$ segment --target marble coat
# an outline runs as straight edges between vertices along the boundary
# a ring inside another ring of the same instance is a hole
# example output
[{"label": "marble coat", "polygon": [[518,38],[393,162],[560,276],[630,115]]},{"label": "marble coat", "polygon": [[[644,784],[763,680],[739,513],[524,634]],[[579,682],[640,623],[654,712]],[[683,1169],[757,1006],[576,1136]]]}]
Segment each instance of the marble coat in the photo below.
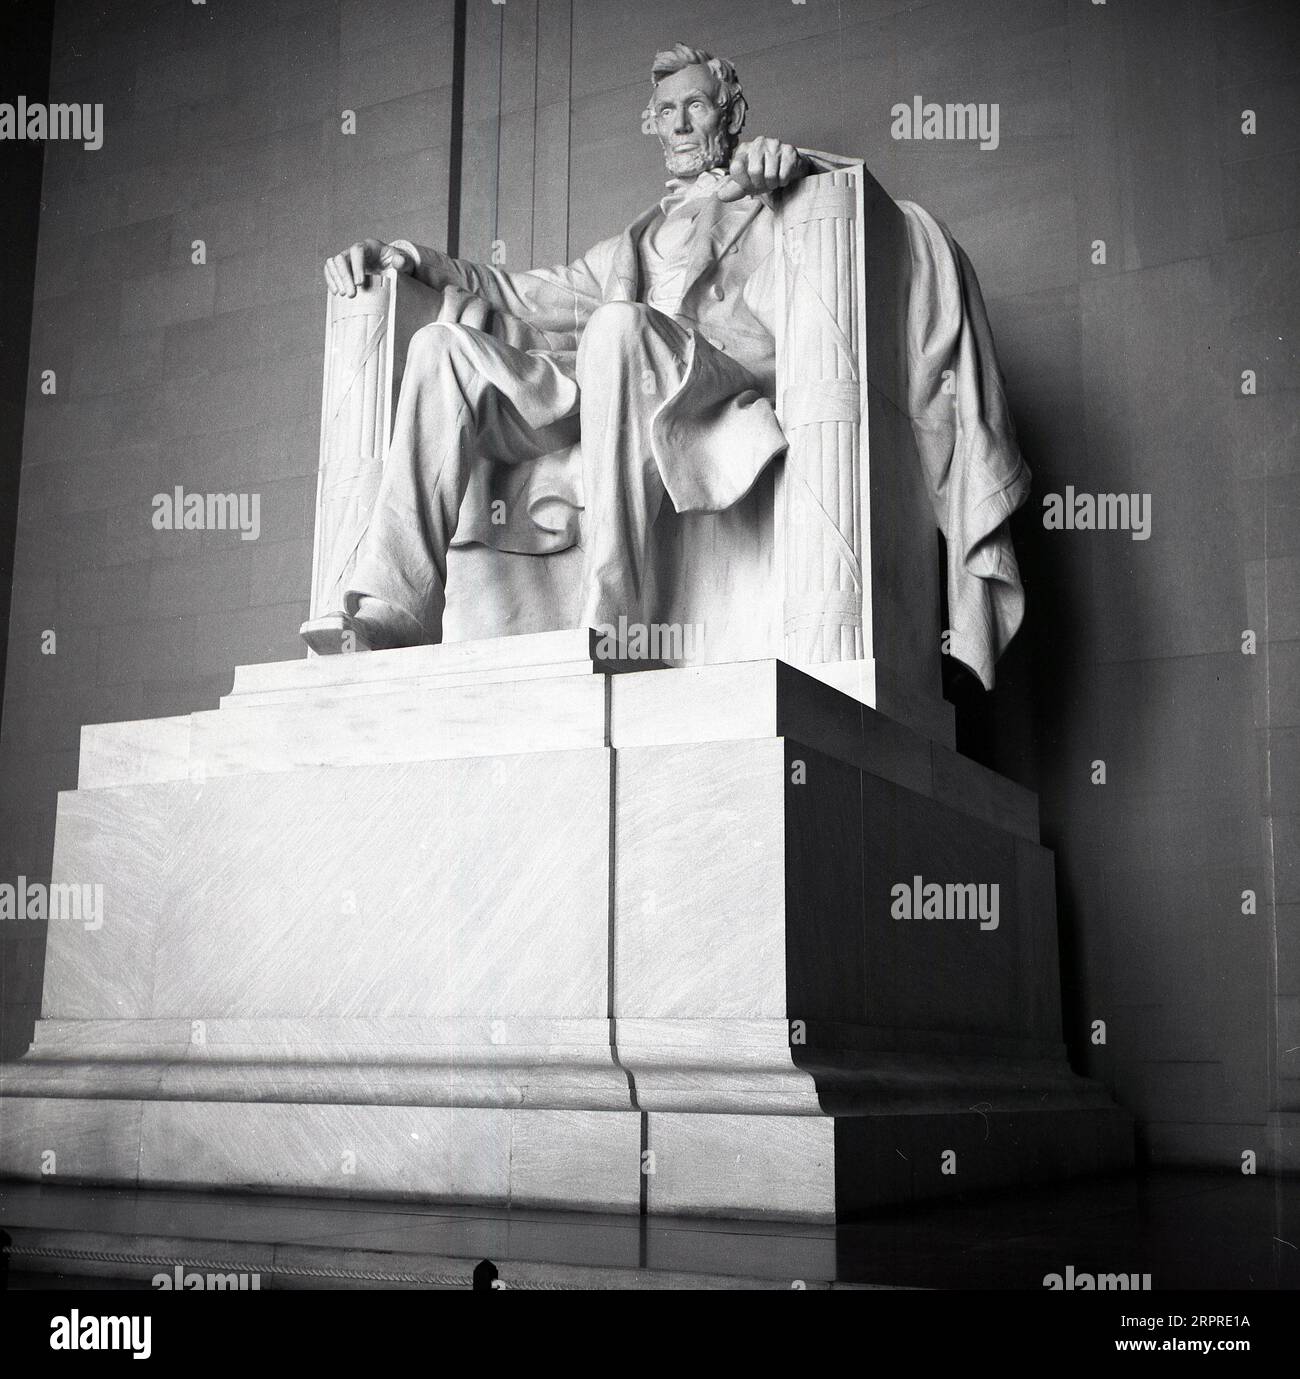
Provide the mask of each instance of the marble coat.
[{"label": "marble coat", "polygon": [[[691,348],[681,386],[660,405],[653,426],[655,455],[668,495],[678,512],[725,510],[746,494],[764,467],[785,449],[785,439],[774,412],[775,348],[772,317],[775,289],[775,217],[768,197],[725,203],[705,196],[693,238],[678,321],[691,333]],[[438,319],[471,325],[521,348],[574,357],[583,328],[597,307],[608,302],[644,301],[638,245],[642,234],[663,214],[657,203],[618,235],[601,242],[571,264],[516,273],[452,258],[438,251],[400,242],[417,257],[417,277],[444,293]],[[578,515],[582,507],[580,463],[575,446],[530,463],[479,465],[462,509],[454,544],[480,543],[507,551],[541,555],[565,549],[579,540]],[[504,499],[505,524],[491,522],[492,503]],[[741,365],[749,378],[726,366],[728,360]],[[700,337],[712,348],[696,348]]]},{"label": "marble coat", "polygon": [[[1031,475],[1020,453],[976,274],[947,229],[917,205],[903,201],[912,264],[907,333],[909,407],[918,454],[937,523],[946,538],[951,654],[971,667],[987,689],[994,684],[996,662],[1023,620],[1024,595],[1009,531],[1009,518],[1028,496]],[[775,388],[776,219],[769,196],[724,204],[709,196],[698,224],[678,320],[692,332],[692,356],[680,388],[661,405],[654,424],[655,452],[668,493],[678,511],[721,511],[738,501],[786,444],[772,405]],[[523,348],[573,355],[586,320],[604,302],[643,300],[638,242],[663,211],[657,203],[621,232],[566,266],[510,273],[401,242],[417,259],[419,277],[444,292],[439,319],[467,323]],[[522,554],[552,554],[579,543],[583,485],[577,445],[527,463],[478,465],[461,512],[454,545],[478,544]],[[760,386],[737,391],[736,372],[717,365],[719,353],[742,365]],[[493,502],[504,499],[505,524],[492,522]],[[706,339],[713,349],[694,349],[696,336]]]}]

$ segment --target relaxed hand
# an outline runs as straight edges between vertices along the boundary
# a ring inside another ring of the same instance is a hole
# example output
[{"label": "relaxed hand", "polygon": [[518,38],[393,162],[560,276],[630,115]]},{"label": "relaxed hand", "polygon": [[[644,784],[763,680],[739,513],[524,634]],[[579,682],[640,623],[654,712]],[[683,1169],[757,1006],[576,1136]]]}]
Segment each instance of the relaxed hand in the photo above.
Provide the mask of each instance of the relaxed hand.
[{"label": "relaxed hand", "polygon": [[369,273],[378,272],[391,267],[402,273],[411,273],[415,265],[409,254],[398,248],[375,239],[368,239],[353,244],[347,251],[328,258],[324,265],[324,275],[329,290],[340,296],[353,297]]}]

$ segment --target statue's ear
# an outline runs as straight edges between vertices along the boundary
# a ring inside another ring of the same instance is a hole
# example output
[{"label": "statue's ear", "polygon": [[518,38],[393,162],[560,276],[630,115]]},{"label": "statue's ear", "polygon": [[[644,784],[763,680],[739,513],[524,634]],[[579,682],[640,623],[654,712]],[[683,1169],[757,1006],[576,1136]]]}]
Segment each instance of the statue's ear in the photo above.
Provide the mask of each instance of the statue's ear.
[{"label": "statue's ear", "polygon": [[743,94],[737,96],[732,103],[728,114],[727,131],[734,138],[738,139],[746,120],[748,108],[747,102]]}]

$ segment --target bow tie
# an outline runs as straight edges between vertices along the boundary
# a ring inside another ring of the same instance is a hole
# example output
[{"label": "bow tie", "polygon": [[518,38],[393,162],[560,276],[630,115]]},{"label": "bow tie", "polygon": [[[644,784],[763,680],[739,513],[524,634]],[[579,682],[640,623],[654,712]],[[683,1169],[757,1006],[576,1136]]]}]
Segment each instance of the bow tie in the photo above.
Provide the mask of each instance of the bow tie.
[{"label": "bow tie", "polygon": [[666,188],[670,194],[684,193],[688,196],[711,194],[727,175],[724,170],[716,168],[704,171],[691,180],[672,178],[667,181]]},{"label": "bow tie", "polygon": [[712,169],[703,172],[691,180],[675,178],[669,179],[666,184],[667,195],[662,199],[661,204],[666,211],[672,207],[694,199],[711,195],[726,178],[726,171],[719,169]]}]

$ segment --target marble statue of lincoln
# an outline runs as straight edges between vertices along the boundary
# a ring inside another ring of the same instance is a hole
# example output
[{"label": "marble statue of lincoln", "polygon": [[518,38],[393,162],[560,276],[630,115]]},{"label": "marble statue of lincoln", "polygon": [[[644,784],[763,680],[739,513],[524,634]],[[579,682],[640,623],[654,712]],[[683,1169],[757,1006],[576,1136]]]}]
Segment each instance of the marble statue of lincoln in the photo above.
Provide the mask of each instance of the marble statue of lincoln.
[{"label": "marble statue of lincoln", "polygon": [[448,553],[476,464],[519,465],[580,441],[583,549],[580,626],[600,627],[639,617],[650,531],[665,493],[678,511],[722,511],[741,499],[786,444],[771,404],[775,386],[775,216],[769,195],[809,171],[796,148],[768,137],[739,142],[747,107],[733,63],[679,43],[653,60],[651,113],[670,177],[665,197],[622,232],[565,267],[510,273],[401,241],[364,240],[325,262],[329,290],[351,297],[369,273],[391,267],[443,292],[467,293],[489,309],[478,326],[442,319],[417,331],[410,343],[382,479],[341,608],[303,626],[303,636],[315,652],[388,648],[441,641]]}]

